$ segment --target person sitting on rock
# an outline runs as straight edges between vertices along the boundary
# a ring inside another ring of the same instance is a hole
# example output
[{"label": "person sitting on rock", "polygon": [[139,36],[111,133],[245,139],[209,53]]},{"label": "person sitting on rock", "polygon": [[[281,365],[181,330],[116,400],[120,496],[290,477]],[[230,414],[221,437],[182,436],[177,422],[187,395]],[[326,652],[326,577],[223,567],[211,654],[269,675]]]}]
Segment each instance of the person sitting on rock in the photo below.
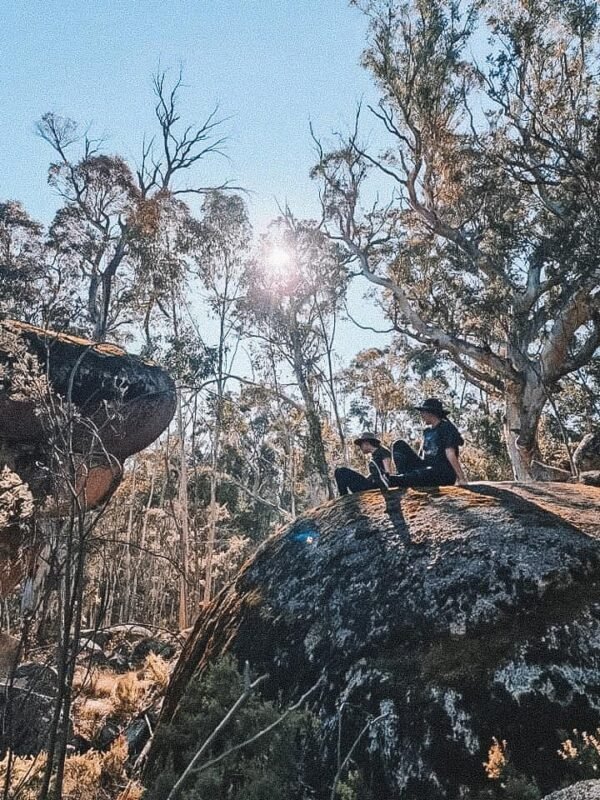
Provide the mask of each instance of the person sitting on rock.
[{"label": "person sitting on rock", "polygon": [[403,440],[396,440],[391,448],[397,474],[390,475],[388,482],[392,487],[415,487],[449,485],[466,483],[466,479],[459,460],[459,449],[465,442],[455,425],[447,419],[448,415],[439,399],[431,397],[415,408],[421,412],[421,417],[428,427],[424,429],[422,458]]},{"label": "person sitting on rock", "polygon": [[375,434],[367,431],[362,433],[354,442],[365,455],[370,455],[371,459],[369,463],[369,475],[367,476],[347,467],[340,467],[335,470],[335,478],[339,493],[341,495],[377,488],[388,489],[388,477],[392,467],[391,454],[389,450],[381,445],[380,441]]}]

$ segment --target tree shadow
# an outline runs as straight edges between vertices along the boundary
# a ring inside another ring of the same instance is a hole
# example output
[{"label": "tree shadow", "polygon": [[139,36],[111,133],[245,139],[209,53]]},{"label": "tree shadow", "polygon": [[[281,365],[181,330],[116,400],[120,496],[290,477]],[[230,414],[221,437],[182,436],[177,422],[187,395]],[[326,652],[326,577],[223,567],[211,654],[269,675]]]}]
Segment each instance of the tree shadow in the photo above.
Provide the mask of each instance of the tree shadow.
[{"label": "tree shadow", "polygon": [[[504,488],[500,485],[486,484],[461,485],[461,489],[480,496],[486,496],[498,500],[503,510],[522,523],[526,528],[527,518],[534,517],[537,524],[542,524],[549,527],[561,527],[589,538],[593,538],[582,529],[562,516],[536,503],[509,489]],[[526,491],[543,499],[557,501],[557,495],[536,485],[528,485]],[[581,507],[587,508],[587,504],[582,503]]]}]

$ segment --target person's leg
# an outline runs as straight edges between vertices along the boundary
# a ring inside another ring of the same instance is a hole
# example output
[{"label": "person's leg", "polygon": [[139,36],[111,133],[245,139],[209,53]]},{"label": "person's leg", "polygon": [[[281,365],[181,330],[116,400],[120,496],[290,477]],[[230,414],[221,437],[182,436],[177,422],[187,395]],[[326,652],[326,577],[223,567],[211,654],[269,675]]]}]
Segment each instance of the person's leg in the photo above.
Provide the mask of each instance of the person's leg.
[{"label": "person's leg", "polygon": [[360,473],[347,467],[341,467],[336,469],[334,474],[339,493],[342,495],[375,488],[371,480]]},{"label": "person's leg", "polygon": [[335,468],[334,475],[339,495],[342,496],[348,493],[347,477],[348,469],[344,467]]},{"label": "person's leg", "polygon": [[384,474],[375,461],[371,461],[369,464],[369,476],[374,488],[378,488],[383,491],[386,491],[389,487],[388,475]]},{"label": "person's leg", "polygon": [[396,440],[392,446],[392,456],[398,475],[403,474],[418,469],[424,468],[424,462],[413,449],[409,446],[407,442],[403,440]]},{"label": "person's leg", "polygon": [[409,471],[403,474],[389,476],[389,482],[391,487],[429,487],[445,485],[451,485],[455,483],[456,476],[440,472],[429,467]]}]

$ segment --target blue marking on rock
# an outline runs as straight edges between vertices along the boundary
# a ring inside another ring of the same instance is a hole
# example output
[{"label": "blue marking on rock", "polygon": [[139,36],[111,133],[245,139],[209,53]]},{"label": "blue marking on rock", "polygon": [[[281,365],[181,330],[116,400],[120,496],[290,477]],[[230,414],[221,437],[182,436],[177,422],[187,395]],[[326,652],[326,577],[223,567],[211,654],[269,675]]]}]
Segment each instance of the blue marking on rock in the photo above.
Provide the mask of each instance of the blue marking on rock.
[{"label": "blue marking on rock", "polygon": [[309,545],[317,545],[319,538],[319,532],[313,526],[304,526],[293,531],[288,534],[288,538],[299,543]]}]

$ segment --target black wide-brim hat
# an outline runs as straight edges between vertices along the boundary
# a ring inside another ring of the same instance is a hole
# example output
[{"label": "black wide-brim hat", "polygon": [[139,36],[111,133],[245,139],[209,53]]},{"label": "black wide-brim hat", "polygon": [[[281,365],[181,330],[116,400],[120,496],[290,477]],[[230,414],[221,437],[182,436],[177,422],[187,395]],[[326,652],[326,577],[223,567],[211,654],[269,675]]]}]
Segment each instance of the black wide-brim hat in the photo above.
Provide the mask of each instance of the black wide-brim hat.
[{"label": "black wide-brim hat", "polygon": [[444,408],[440,400],[436,398],[428,398],[421,405],[413,407],[417,410],[427,412],[433,414],[441,419],[448,417],[448,412]]},{"label": "black wide-brim hat", "polygon": [[360,445],[361,442],[366,441],[370,441],[378,446],[381,444],[380,439],[373,433],[368,431],[364,431],[359,437],[354,440],[354,445]]}]

